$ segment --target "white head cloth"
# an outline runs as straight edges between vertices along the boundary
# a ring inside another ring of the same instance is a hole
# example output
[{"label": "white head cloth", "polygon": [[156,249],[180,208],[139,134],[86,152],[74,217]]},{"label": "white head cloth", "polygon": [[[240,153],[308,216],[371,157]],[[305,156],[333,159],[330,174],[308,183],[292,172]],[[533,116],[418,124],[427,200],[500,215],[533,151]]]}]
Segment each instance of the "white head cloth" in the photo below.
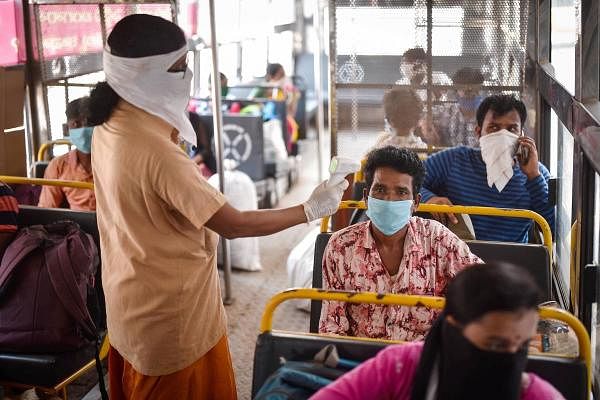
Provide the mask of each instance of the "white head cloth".
[{"label": "white head cloth", "polygon": [[513,176],[513,168],[515,149],[516,144],[518,139],[517,135],[512,133],[504,129],[503,130],[485,135],[480,137],[480,143],[482,158],[486,165],[487,181],[490,188],[495,184],[498,191],[501,192]]},{"label": "white head cloth", "polygon": [[187,53],[187,47],[185,46],[180,49],[166,54],[137,58],[126,58],[113,55],[108,47],[103,50],[103,65],[107,81],[111,88],[124,100],[145,111],[161,118],[174,127],[187,142],[196,145],[196,135],[187,115],[187,106],[189,99],[190,84],[192,77],[192,73],[189,67],[183,76],[183,72],[168,72],[169,68],[178,60]]}]

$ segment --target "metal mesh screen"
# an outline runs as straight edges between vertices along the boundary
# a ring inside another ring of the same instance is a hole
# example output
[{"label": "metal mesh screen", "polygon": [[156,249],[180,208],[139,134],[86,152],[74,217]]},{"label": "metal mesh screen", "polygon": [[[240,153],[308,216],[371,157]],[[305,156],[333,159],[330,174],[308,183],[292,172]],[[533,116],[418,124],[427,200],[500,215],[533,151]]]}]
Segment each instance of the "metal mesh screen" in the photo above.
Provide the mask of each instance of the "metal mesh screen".
[{"label": "metal mesh screen", "polygon": [[476,107],[483,98],[492,93],[513,93],[520,96],[523,84],[527,19],[527,0],[474,0],[460,3],[453,0],[343,0],[332,0],[330,4],[332,35],[335,75],[332,80],[334,115],[332,127],[337,153],[358,158],[376,143],[378,136],[391,127],[385,120],[383,100],[385,92],[397,87],[415,91],[423,110],[415,115],[414,107],[402,107],[402,101],[408,101],[408,96],[388,109],[396,109],[397,115],[391,118],[405,130],[408,123],[414,125],[410,130],[427,144],[436,146],[477,145],[474,135]]},{"label": "metal mesh screen", "polygon": [[108,34],[117,22],[124,17],[133,13],[145,13],[159,16],[172,21],[171,3],[153,3],[146,4],[34,4],[34,16],[36,24],[36,36],[37,58],[41,65],[42,76],[44,81],[51,81],[85,74],[101,70],[102,66],[101,52],[105,41],[103,34]]}]

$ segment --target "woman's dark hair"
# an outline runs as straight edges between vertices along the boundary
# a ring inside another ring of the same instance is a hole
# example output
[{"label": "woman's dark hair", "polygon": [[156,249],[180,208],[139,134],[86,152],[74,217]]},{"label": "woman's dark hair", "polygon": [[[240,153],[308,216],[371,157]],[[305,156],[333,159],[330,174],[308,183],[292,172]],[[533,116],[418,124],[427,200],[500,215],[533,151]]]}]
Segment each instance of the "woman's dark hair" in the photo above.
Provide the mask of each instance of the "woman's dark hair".
[{"label": "woman's dark hair", "polygon": [[[121,19],[114,27],[106,40],[111,53],[116,56],[128,58],[138,58],[170,53],[179,49],[186,45],[185,33],[175,24],[157,16],[145,14],[134,14]],[[108,120],[114,108],[120,99],[117,93],[105,82],[99,82],[90,95],[90,124],[96,125],[101,124]]]},{"label": "woman's dark hair", "polygon": [[378,168],[389,167],[401,173],[409,174],[412,177],[413,195],[415,195],[419,192],[425,176],[425,167],[423,163],[415,152],[411,150],[394,146],[387,146],[375,149],[369,152],[367,156],[367,160],[364,169],[367,192],[372,187],[375,172]]},{"label": "woman's dark hair", "polygon": [[490,109],[496,116],[501,116],[515,110],[520,114],[521,126],[524,126],[527,118],[527,112],[525,104],[513,95],[493,95],[484,99],[478,108],[476,115],[477,123],[479,127],[483,127],[483,124],[485,117]]},{"label": "woman's dark hair", "polygon": [[280,70],[283,70],[283,66],[281,64],[277,63],[272,63],[267,65],[266,76],[267,78],[272,77],[277,74]]},{"label": "woman's dark hair", "polygon": [[478,264],[468,267],[459,273],[449,284],[446,291],[446,298],[445,313],[454,317],[462,326],[477,320],[487,313],[494,311],[504,311],[511,312],[521,310],[531,310],[536,309],[540,301],[540,291],[532,276],[524,269],[511,264],[503,263],[490,263],[486,264]]},{"label": "woman's dark hair", "polygon": [[423,114],[423,103],[413,90],[406,88],[395,88],[385,93],[383,100],[384,110],[386,118],[393,128],[403,130],[408,130],[416,127]]}]

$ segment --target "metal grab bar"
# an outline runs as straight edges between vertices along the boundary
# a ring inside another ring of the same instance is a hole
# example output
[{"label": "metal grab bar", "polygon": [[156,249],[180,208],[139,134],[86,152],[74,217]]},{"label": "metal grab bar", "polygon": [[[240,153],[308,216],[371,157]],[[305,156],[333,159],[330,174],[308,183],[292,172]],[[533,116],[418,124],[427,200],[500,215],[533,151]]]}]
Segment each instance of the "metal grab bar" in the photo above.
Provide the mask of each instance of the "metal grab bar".
[{"label": "metal grab bar", "polygon": [[6,176],[0,175],[0,181],[9,184],[24,184],[39,185],[48,186],[69,187],[73,188],[94,190],[94,184],[90,182],[73,181],[52,179],[32,178],[12,176]]},{"label": "metal grab bar", "polygon": [[71,141],[68,139],[57,139],[59,140],[55,140],[44,143],[41,145],[38,151],[37,157],[37,161],[42,161],[44,158],[47,151],[52,147],[56,145],[72,145]]},{"label": "metal grab bar", "polygon": [[[553,248],[552,239],[552,233],[548,222],[539,214],[531,210],[511,209],[478,206],[442,205],[421,203],[417,209],[418,212],[449,213],[491,216],[530,219],[536,222],[542,231],[544,244],[548,251],[550,259],[550,263],[552,266],[552,252]],[[346,209],[367,209],[366,205],[364,201],[342,201],[339,206],[339,210]],[[330,216],[322,218],[321,227],[321,232],[327,232]]]},{"label": "metal grab bar", "polygon": [[[368,292],[357,292],[329,291],[318,289],[297,288],[285,290],[272,296],[266,305],[260,323],[260,333],[272,332],[273,315],[277,307],[286,300],[300,299],[336,301],[353,303],[390,305],[398,305],[414,307],[426,307],[434,309],[443,309],[446,300],[442,297],[398,294],[384,294]],[[572,328],[578,340],[579,350],[578,358],[586,363],[588,378],[588,385],[591,389],[592,376],[591,351],[590,337],[582,323],[572,314],[562,309],[547,307],[540,307],[539,312],[540,318],[559,320],[565,323]],[[319,334],[310,334],[324,337],[328,336]],[[352,338],[358,340],[363,338]]]}]

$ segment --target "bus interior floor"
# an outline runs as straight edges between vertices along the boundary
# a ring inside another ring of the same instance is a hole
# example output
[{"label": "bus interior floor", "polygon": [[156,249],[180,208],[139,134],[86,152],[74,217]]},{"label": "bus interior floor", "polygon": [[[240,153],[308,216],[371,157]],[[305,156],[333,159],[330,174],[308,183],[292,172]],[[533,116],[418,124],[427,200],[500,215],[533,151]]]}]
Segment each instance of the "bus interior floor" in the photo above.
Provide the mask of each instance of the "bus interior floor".
[{"label": "bus interior floor", "polygon": [[[259,330],[260,319],[265,305],[270,297],[276,293],[289,287],[286,266],[287,258],[290,252],[308,233],[320,223],[316,221],[310,224],[302,224],[273,235],[259,238],[259,242],[262,271],[252,272],[233,270],[232,277],[232,293],[233,303],[225,308],[227,313],[230,350],[234,367],[239,400],[250,400],[251,392],[254,349]],[[298,181],[285,196],[280,199],[276,207],[286,207],[299,204],[307,199],[318,182],[318,175],[316,155],[316,141],[308,140],[300,143],[302,162]],[[274,317],[274,329],[309,332],[309,313],[296,308],[291,302],[285,302],[277,310]],[[73,400],[101,400],[95,369],[68,386],[68,399]],[[32,397],[23,397],[23,400],[38,400],[34,393]],[[224,293],[224,283],[221,279],[221,288]],[[104,382],[108,382],[107,375]]]}]

